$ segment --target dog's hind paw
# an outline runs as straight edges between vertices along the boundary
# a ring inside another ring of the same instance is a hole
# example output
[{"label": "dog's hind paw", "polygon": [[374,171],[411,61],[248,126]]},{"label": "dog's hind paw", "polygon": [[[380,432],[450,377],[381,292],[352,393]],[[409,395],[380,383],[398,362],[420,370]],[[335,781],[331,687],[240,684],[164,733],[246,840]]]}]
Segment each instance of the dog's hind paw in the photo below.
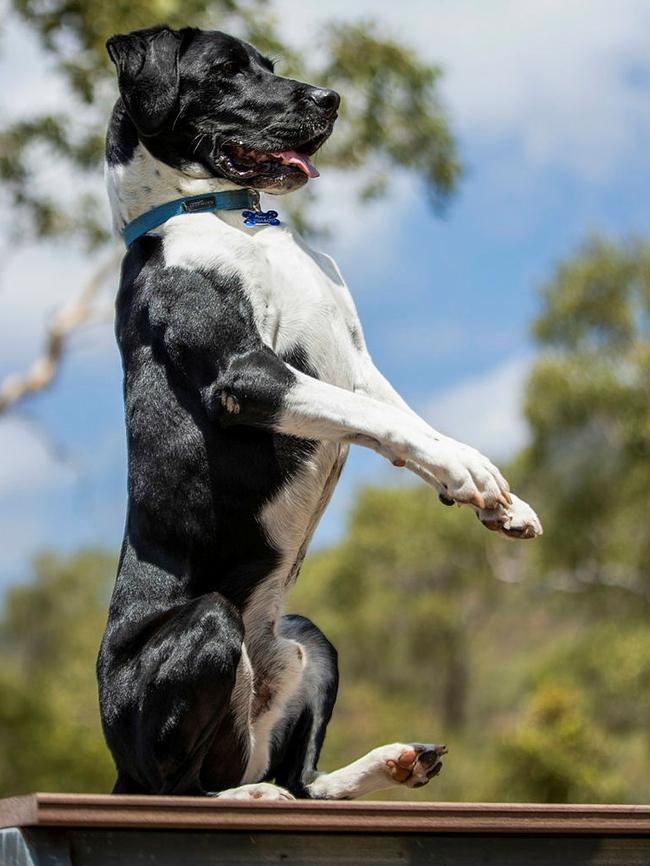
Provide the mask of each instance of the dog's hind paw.
[{"label": "dog's hind paw", "polygon": [[209,794],[212,796],[219,799],[246,800],[268,800],[283,801],[295,799],[291,793],[285,789],[270,783],[263,782],[243,785],[223,791]]},{"label": "dog's hind paw", "polygon": [[442,768],[442,756],[448,753],[447,747],[443,745],[419,744],[414,743],[406,745],[396,744],[384,748],[392,753],[384,759],[387,770],[391,778],[399,784],[403,784],[410,788],[415,788],[424,786],[433,778],[438,775]]}]

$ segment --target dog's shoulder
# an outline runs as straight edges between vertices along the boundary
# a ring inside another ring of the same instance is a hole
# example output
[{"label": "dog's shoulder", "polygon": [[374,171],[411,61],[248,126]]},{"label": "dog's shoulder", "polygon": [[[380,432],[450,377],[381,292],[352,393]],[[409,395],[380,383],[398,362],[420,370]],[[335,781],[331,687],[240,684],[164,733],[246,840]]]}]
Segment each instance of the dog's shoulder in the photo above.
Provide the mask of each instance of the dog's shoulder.
[{"label": "dog's shoulder", "polygon": [[117,299],[116,331],[119,344],[124,352],[142,345],[149,345],[197,353],[204,351],[214,356],[221,351],[230,351],[258,343],[259,335],[256,328],[254,311],[240,275],[236,270],[213,263],[208,267],[190,268],[167,264],[161,238],[154,236],[143,236],[131,246],[124,260],[120,288]]}]

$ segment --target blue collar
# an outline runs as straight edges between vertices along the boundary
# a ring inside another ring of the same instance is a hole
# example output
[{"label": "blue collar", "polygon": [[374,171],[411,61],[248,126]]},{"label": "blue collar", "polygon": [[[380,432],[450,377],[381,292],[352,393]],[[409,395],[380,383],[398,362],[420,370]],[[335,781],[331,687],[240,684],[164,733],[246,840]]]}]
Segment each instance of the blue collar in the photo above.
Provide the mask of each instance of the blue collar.
[{"label": "blue collar", "polygon": [[185,197],[167,202],[144,213],[127,224],[121,233],[127,248],[138,238],[177,215],[225,210],[243,210],[247,208],[259,209],[259,193],[252,189],[239,189]]}]

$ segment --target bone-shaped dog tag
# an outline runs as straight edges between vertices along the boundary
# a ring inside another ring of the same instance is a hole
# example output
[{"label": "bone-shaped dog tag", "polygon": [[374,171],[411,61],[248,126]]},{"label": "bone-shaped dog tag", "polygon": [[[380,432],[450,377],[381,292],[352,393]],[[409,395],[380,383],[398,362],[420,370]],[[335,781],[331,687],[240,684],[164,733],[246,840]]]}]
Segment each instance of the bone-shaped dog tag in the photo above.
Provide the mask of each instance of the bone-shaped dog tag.
[{"label": "bone-shaped dog tag", "polygon": [[250,227],[258,225],[280,225],[280,221],[278,218],[278,213],[274,210],[270,210],[266,212],[249,210],[242,211],[242,216],[245,226]]}]

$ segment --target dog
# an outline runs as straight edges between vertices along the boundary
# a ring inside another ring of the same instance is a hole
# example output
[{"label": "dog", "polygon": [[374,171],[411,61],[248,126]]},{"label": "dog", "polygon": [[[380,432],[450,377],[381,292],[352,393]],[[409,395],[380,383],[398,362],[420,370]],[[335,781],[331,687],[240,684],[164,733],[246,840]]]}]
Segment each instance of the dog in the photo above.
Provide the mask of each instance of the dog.
[{"label": "dog", "polygon": [[[328,773],[318,772],[318,758],[338,692],[337,651],[311,620],[283,612],[284,597],[296,579],[309,542],[339,478],[351,443],[367,447],[424,479],[446,504],[469,505],[488,528],[519,539],[542,533],[534,510],[512,494],[500,471],[481,453],[432,429],[404,401],[372,363],[350,292],[332,258],[313,250],[287,224],[244,224],[241,208],[180,213],[136,237],[125,254],[116,304],[116,333],[123,364],[128,453],[128,510],[118,572],[97,664],[102,725],[118,771],[115,793],[202,795],[248,799],[349,799],[392,785],[423,786],[440,771],[446,746],[405,742],[378,747],[347,767]],[[337,92],[275,75],[272,63],[248,43],[220,32],[159,26],[111,38],[106,45],[118,74],[120,96],[111,116],[106,145],[107,184],[117,233],[166,203],[220,193],[281,195],[297,189],[318,173],[310,159],[332,133],[340,102]]]}]

